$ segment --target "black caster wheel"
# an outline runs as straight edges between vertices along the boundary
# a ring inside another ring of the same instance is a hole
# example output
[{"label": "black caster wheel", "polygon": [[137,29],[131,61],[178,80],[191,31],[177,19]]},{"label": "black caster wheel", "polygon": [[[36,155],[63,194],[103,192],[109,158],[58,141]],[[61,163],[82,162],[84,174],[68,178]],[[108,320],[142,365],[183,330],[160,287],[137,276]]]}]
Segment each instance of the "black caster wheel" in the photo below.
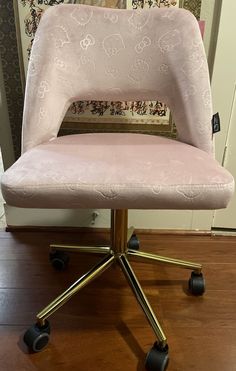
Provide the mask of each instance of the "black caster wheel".
[{"label": "black caster wheel", "polygon": [[189,281],[189,289],[190,293],[196,296],[200,296],[204,294],[205,290],[205,281],[202,273],[200,273],[192,272]]},{"label": "black caster wheel", "polygon": [[169,361],[168,349],[168,345],[167,345],[163,348],[162,348],[156,343],[155,342],[153,346],[147,355],[145,365],[147,371],[165,371],[167,368]]},{"label": "black caster wheel", "polygon": [[133,234],[128,242],[128,248],[134,250],[138,250],[139,248],[139,243],[140,245],[139,241],[138,236],[137,238],[136,234]]},{"label": "black caster wheel", "polygon": [[25,332],[23,340],[28,347],[30,351],[35,352],[39,352],[48,344],[50,332],[50,325],[48,321],[46,321],[45,326],[41,327],[37,324],[36,324],[31,327]]},{"label": "black caster wheel", "polygon": [[54,251],[50,253],[49,258],[52,265],[56,270],[61,271],[65,270],[69,262],[69,255],[62,251]]}]

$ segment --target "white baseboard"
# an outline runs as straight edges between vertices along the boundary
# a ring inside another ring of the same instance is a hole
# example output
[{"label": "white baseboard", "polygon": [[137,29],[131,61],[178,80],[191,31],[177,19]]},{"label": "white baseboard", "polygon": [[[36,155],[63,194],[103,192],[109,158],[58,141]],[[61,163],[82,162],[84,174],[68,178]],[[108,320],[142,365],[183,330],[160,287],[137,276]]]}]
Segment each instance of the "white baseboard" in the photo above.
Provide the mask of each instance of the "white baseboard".
[{"label": "white baseboard", "polygon": [[[103,210],[89,209],[83,210],[73,209],[27,209],[14,207],[4,204],[7,225],[19,227],[22,226],[40,226],[63,227],[86,227],[109,228],[110,224],[110,210]],[[137,228],[144,229],[169,229],[192,230],[210,230],[211,228],[212,212],[206,211],[198,211],[166,210],[129,210],[129,225],[133,225]],[[93,218],[97,213],[97,217]]]}]

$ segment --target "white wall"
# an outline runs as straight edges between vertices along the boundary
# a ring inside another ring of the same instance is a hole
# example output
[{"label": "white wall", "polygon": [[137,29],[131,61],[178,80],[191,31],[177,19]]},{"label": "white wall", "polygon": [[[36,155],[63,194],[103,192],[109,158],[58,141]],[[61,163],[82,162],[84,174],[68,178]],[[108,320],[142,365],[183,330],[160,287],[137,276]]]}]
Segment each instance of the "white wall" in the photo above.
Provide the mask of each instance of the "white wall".
[{"label": "white wall", "polygon": [[211,40],[212,32],[213,21],[215,4],[215,0],[202,0],[201,13],[201,20],[205,20],[206,21],[204,37],[204,43],[207,56],[209,53]]},{"label": "white wall", "polygon": [[[236,34],[236,24],[235,20],[236,8],[236,0],[223,0],[219,32],[214,69],[212,80],[212,85],[215,109],[219,110],[221,118],[222,128],[220,135],[216,135],[216,152],[217,158],[233,175],[236,180],[236,177],[236,96],[236,46],[234,38]],[[229,228],[236,229],[236,194],[235,194],[229,205],[229,207],[225,210],[216,211],[215,214],[213,226],[219,228]]]}]

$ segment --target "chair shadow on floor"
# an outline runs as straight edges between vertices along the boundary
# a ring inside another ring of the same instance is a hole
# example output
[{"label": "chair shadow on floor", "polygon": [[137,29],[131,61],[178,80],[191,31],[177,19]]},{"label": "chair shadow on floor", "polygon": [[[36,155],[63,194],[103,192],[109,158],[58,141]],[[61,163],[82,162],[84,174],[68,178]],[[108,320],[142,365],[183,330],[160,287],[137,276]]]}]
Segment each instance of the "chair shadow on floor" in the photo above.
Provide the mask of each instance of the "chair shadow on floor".
[{"label": "chair shadow on floor", "polygon": [[145,362],[146,354],[139,344],[137,339],[136,339],[131,331],[124,321],[120,321],[116,326],[117,331],[118,331],[130,349],[137,359],[138,362],[136,371],[143,371]]}]

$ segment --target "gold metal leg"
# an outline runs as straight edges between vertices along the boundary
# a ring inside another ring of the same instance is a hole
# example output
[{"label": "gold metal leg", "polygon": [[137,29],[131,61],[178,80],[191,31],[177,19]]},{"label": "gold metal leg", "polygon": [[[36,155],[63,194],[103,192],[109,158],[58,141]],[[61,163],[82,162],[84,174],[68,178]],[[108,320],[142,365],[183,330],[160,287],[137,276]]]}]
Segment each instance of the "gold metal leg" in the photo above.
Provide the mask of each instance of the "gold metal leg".
[{"label": "gold metal leg", "polygon": [[116,261],[118,261],[134,293],[136,298],[144,312],[159,342],[159,345],[164,348],[167,344],[167,339],[137,279],[133,270],[128,261],[127,256],[148,262],[158,262],[193,270],[197,273],[201,273],[202,265],[187,261],[179,260],[148,253],[138,251],[127,248],[127,243],[130,239],[134,231],[134,226],[127,230],[128,220],[128,210],[124,209],[111,211],[111,247],[103,246],[99,247],[60,245],[54,244],[50,245],[51,251],[59,250],[76,251],[85,253],[106,254],[104,258],[74,283],[65,291],[60,295],[45,308],[37,314],[37,321],[40,326],[44,326],[47,318],[63,305],[74,295],[81,289],[103,272]]},{"label": "gold metal leg", "polygon": [[59,296],[45,308],[37,314],[37,321],[40,326],[44,326],[46,317],[47,318],[63,305],[75,294],[83,287],[86,285],[107,269],[114,261],[115,257],[110,254],[104,258],[89,271],[80,278],[73,284],[64,292]]},{"label": "gold metal leg", "polygon": [[98,247],[100,246],[95,247],[87,246],[80,246],[62,245],[53,244],[51,245],[50,246],[50,251],[55,251],[53,250],[62,251],[68,251],[72,252],[74,251],[84,253],[107,254],[110,253],[111,249],[110,247],[103,247],[105,246]]},{"label": "gold metal leg", "polygon": [[123,271],[135,295],[137,300],[142,308],[160,344],[160,346],[164,348],[166,346],[167,340],[167,339],[154,313],[141,287],[125,255],[120,255],[119,257],[119,261],[121,265]]},{"label": "gold metal leg", "polygon": [[164,264],[174,265],[183,268],[193,270],[197,273],[201,273],[202,269],[202,265],[200,264],[187,261],[177,260],[179,259],[174,259],[157,255],[139,251],[129,249],[128,251],[128,255],[132,257],[136,258],[140,260],[144,260],[146,263],[148,260],[152,262],[166,263]]},{"label": "gold metal leg", "polygon": [[111,219],[111,240],[112,250],[113,250],[115,254],[119,254],[124,253],[127,251],[127,236],[128,214],[128,210],[126,209],[115,209],[117,210],[112,210]]}]

